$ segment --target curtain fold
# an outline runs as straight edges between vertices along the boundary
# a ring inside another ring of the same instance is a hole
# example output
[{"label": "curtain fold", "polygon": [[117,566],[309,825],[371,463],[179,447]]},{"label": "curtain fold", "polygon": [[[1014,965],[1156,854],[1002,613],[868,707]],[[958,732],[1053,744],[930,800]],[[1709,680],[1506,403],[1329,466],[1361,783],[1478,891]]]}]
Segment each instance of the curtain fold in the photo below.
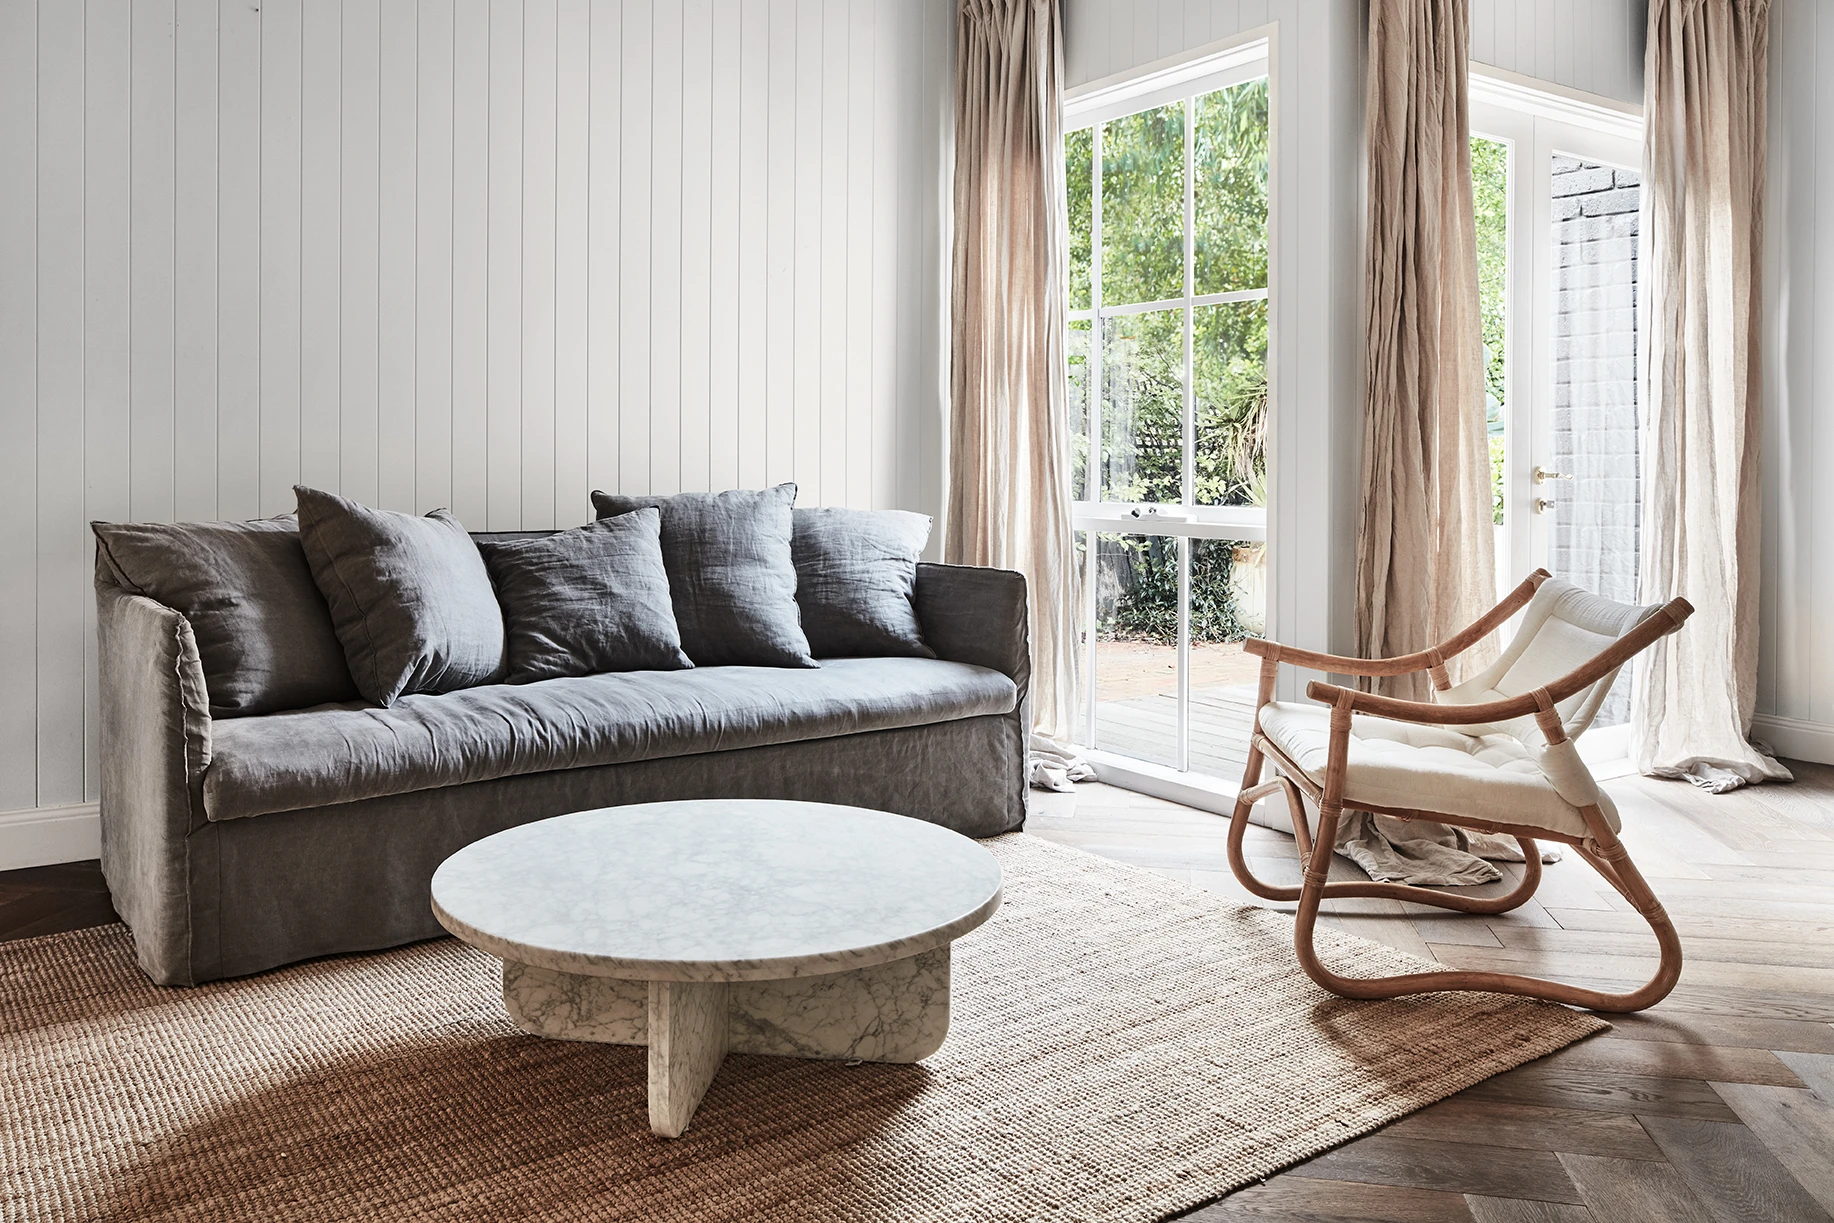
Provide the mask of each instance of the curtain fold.
[{"label": "curtain fold", "polygon": [[[1368,243],[1365,288],[1366,329],[1365,416],[1356,581],[1357,649],[1366,658],[1392,657],[1434,646],[1482,615],[1494,603],[1497,590],[1468,113],[1468,0],[1370,0],[1367,58]],[[1471,885],[1495,880],[1501,873],[1483,857],[1520,857],[1499,840],[1428,822],[1411,824],[1362,812],[1345,813],[1336,848],[1376,878],[1425,885]],[[1375,680],[1376,690],[1411,700],[1430,700],[1434,692],[1425,674]],[[1496,656],[1493,636],[1448,665],[1454,683],[1475,673]]]},{"label": "curtain fold", "polygon": [[1058,788],[1092,773],[1069,747],[1076,688],[1075,567],[1072,534],[1064,295],[1068,247],[1061,130],[1062,42],[1058,0],[962,0],[958,14],[952,282],[949,488],[944,547],[947,562],[1015,569],[1027,577],[1032,663],[1033,783]]},{"label": "curtain fold", "polygon": [[[1368,217],[1365,420],[1357,559],[1357,647],[1364,657],[1389,657],[1430,647],[1482,615],[1496,601],[1496,580],[1467,98],[1468,12],[1467,0],[1370,0],[1367,79]],[[1382,680],[1377,689],[1406,699],[1429,700],[1432,691],[1425,675]],[[1495,658],[1495,639],[1488,639],[1454,666],[1455,683]]]},{"label": "curtain fold", "polygon": [[1641,597],[1646,604],[1683,594],[1697,610],[1682,632],[1659,640],[1636,673],[1633,695],[1633,757],[1642,773],[1686,778],[1715,791],[1791,776],[1783,766],[1748,741],[1756,701],[1760,535],[1760,284],[1766,139],[1768,0],[1650,0],[1646,75],[1640,376],[1643,475]]}]

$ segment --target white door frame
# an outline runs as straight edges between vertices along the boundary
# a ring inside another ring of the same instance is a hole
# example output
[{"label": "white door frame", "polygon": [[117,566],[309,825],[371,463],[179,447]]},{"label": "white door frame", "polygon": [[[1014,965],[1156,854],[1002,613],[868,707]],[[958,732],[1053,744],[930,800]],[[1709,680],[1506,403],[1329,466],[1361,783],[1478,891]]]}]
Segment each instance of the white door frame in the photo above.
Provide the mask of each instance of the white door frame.
[{"label": "white door frame", "polygon": [[1508,146],[1508,246],[1510,261],[1505,318],[1505,401],[1504,548],[1497,565],[1499,589],[1509,590],[1530,571],[1548,563],[1550,518],[1533,507],[1537,497],[1560,498],[1559,483],[1536,484],[1533,473],[1552,466],[1554,244],[1551,189],[1552,158],[1560,153],[1627,169],[1640,168],[1642,115],[1625,111],[1621,104],[1585,103],[1568,93],[1546,93],[1523,86],[1518,78],[1492,78],[1473,68],[1470,127],[1473,135],[1504,141]]}]

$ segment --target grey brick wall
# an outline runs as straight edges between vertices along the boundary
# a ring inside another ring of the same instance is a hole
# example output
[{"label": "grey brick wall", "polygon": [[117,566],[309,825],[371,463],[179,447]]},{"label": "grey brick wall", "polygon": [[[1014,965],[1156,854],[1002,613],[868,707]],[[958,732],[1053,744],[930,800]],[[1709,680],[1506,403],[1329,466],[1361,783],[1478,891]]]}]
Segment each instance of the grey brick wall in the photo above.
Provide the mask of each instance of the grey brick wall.
[{"label": "grey brick wall", "polygon": [[[1555,158],[1551,183],[1555,232],[1553,467],[1576,478],[1541,485],[1541,494],[1555,499],[1550,544],[1550,569],[1609,599],[1636,602],[1639,522],[1636,305],[1639,174],[1566,157]],[[1629,717],[1629,673],[1616,682],[1595,725],[1617,725]]]}]

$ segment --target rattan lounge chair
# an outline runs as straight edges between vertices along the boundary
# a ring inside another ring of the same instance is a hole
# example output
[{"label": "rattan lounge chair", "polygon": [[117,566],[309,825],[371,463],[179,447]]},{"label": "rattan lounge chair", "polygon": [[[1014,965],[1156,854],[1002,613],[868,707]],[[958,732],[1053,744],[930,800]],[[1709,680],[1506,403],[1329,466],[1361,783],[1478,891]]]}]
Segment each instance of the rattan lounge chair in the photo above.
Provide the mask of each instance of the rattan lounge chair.
[{"label": "rattan lounge chair", "polygon": [[[1251,639],[1244,648],[1262,658],[1255,728],[1230,830],[1229,853],[1234,874],[1252,893],[1273,901],[1297,901],[1296,948],[1302,968],[1320,985],[1341,997],[1371,999],[1442,990],[1478,990],[1524,995],[1603,1011],[1624,1012],[1648,1008],[1670,993],[1680,973],[1682,950],[1669,917],[1619,842],[1620,817],[1576,751],[1575,741],[1593,720],[1621,666],[1657,639],[1679,628],[1693,610],[1684,598],[1648,608],[1615,603],[1538,570],[1485,616],[1441,645],[1412,655],[1384,660],[1355,660]],[[1569,844],[1649,922],[1661,948],[1658,968],[1651,981],[1630,993],[1613,993],[1515,974],[1447,970],[1370,979],[1339,976],[1321,963],[1312,941],[1321,901],[1341,897],[1383,897],[1474,913],[1504,913],[1529,900],[1542,877],[1537,838]],[[1396,883],[1327,881],[1340,815],[1345,808],[1514,836],[1526,862],[1521,884],[1503,897],[1483,898]],[[1241,849],[1249,809],[1278,790],[1286,794],[1304,874],[1300,886],[1269,885],[1251,873]],[[1387,676],[1426,671],[1438,695],[1433,703],[1394,699],[1314,680],[1306,689],[1315,705],[1272,700],[1281,663],[1338,675]],[[1457,686],[1450,685],[1445,665],[1520,611],[1523,624],[1497,662]],[[1316,837],[1307,824],[1305,797],[1320,810]],[[1263,781],[1264,763],[1271,761],[1279,773]]]}]

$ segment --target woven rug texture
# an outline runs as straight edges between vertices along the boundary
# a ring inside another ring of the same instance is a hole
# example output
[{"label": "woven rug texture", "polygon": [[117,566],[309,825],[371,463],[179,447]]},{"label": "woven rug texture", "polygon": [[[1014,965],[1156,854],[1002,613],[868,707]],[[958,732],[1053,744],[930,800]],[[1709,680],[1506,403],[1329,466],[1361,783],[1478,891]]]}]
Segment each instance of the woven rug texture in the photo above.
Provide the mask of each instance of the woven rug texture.
[{"label": "woven rug texture", "polygon": [[[725,1062],[682,1140],[659,1140],[648,1132],[644,1049],[546,1040],[520,1033],[504,1015],[497,961],[451,939],[321,961],[193,989],[158,988],[141,976],[122,925],[0,945],[0,1220],[599,1220],[950,1223],[957,1220],[1156,1221],[1200,1204],[1608,1026],[1590,1015],[1500,995],[1443,994],[1390,1002],[1341,1001],[1316,987],[1294,963],[1291,919],[1021,833],[985,842],[1005,868],[1005,904],[989,923],[955,943],[952,1031],[943,1049],[918,1066],[859,1065],[734,1055]],[[1320,952],[1339,970],[1366,976],[1420,968],[1422,961],[1369,941],[1320,929]]]}]

